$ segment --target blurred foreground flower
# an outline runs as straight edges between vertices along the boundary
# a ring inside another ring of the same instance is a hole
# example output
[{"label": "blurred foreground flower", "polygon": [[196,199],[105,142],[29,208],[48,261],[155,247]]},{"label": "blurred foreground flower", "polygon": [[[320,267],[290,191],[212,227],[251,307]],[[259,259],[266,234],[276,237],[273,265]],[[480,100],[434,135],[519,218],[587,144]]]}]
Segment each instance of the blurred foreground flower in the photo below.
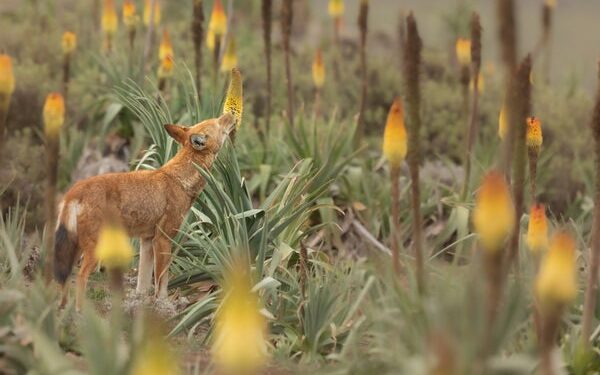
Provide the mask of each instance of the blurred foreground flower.
[{"label": "blurred foreground flower", "polygon": [[178,375],[182,373],[179,364],[181,363],[171,348],[171,346],[165,339],[166,333],[160,321],[156,318],[151,318],[146,321],[144,325],[144,339],[139,350],[135,355],[133,366],[129,375]]},{"label": "blurred foreground flower", "polygon": [[504,140],[508,130],[507,108],[505,104],[504,103],[499,114],[499,120],[498,133],[500,140]]},{"label": "blurred foreground flower", "polygon": [[104,0],[103,10],[102,15],[101,23],[102,29],[104,33],[112,36],[117,31],[118,25],[118,21],[117,14],[115,8],[114,0]]},{"label": "blurred foreground flower", "polygon": [[237,67],[238,61],[236,50],[236,45],[235,40],[232,36],[228,41],[221,63],[221,72],[230,72],[233,68]]},{"label": "blurred foreground flower", "polygon": [[128,267],[133,257],[133,250],[126,232],[122,227],[113,222],[108,222],[103,225],[100,231],[97,244],[95,251],[95,256],[98,261],[109,269],[118,269],[122,270]]},{"label": "blurred foreground flower", "polygon": [[502,174],[497,171],[491,171],[485,176],[482,184],[477,194],[475,207],[473,215],[473,224],[483,246],[488,252],[496,252],[500,250],[505,240],[513,229],[515,217],[514,207],[509,188]]},{"label": "blurred foreground flower", "polygon": [[214,36],[218,37],[222,37],[226,34],[227,30],[227,19],[221,0],[215,0],[212,11],[210,19],[208,28],[209,32],[212,32]]},{"label": "blurred foreground flower", "polygon": [[73,32],[68,31],[64,32],[62,36],[61,43],[62,50],[64,55],[70,55],[75,49],[77,45],[77,37],[75,33]]},{"label": "blurred foreground flower", "polygon": [[162,61],[168,56],[174,57],[174,53],[170,37],[168,32],[165,28],[163,31],[162,37],[159,48],[159,60]]},{"label": "blurred foreground flower", "polygon": [[15,80],[13,72],[12,61],[11,57],[5,54],[0,54],[0,105],[2,105],[4,101],[9,99],[14,91],[15,87]]},{"label": "blurred foreground flower", "polygon": [[44,129],[47,137],[56,138],[58,137],[60,130],[64,122],[65,106],[63,96],[57,92],[53,92],[47,96],[43,110]]},{"label": "blurred foreground flower", "polygon": [[266,331],[267,327],[265,319],[260,312],[260,307],[257,295],[252,292],[252,286],[248,274],[248,270],[243,267],[236,266],[226,277],[223,292],[224,299],[216,315],[215,334],[215,340],[213,346],[213,358],[219,369],[225,374],[256,374],[265,366],[267,359],[266,340]]},{"label": "blurred foreground flower", "polygon": [[527,236],[526,241],[528,247],[532,253],[538,255],[546,249],[548,245],[548,228],[544,205],[538,203],[532,206],[530,212]]},{"label": "blurred foreground flower", "polygon": [[404,120],[404,112],[402,102],[400,98],[396,98],[393,103],[389,111],[384,132],[383,141],[383,153],[386,158],[392,167],[399,167],[405,159],[407,152],[407,135]]},{"label": "blurred foreground flower", "polygon": [[313,62],[312,67],[312,76],[314,85],[317,89],[321,89],[325,81],[325,68],[322,55],[321,49],[317,49]]},{"label": "blurred foreground flower", "polygon": [[[145,0],[144,6],[143,17],[143,23],[147,28],[150,24],[151,17],[153,18],[154,27],[156,27],[160,24],[161,16],[161,10],[160,5],[158,0],[150,0]],[[151,2],[155,1],[154,14],[151,16],[152,9]]]},{"label": "blurred foreground flower", "polygon": [[131,0],[125,0],[123,4],[122,11],[123,22],[129,29],[137,27],[137,21],[138,21],[136,13],[136,8],[135,3]]},{"label": "blurred foreground flower", "polygon": [[552,237],[549,249],[542,262],[535,284],[536,295],[542,309],[552,309],[556,306],[563,306],[572,302],[575,298],[577,294],[576,262],[575,245],[575,241],[571,235],[565,232],[560,232]]},{"label": "blurred foreground flower", "polygon": [[206,41],[207,48],[211,51],[214,51],[215,47],[215,36],[213,31],[209,29],[207,32]]},{"label": "blurred foreground flower", "polygon": [[242,76],[240,70],[237,68],[233,68],[231,71],[230,80],[224,104],[223,113],[228,113],[233,114],[236,120],[236,129],[239,129],[242,121],[243,109],[243,89]]},{"label": "blurred foreground flower", "polygon": [[328,9],[329,16],[335,19],[339,18],[344,15],[345,8],[344,1],[342,0],[329,0]]},{"label": "blurred foreground flower", "polygon": [[468,66],[471,62],[471,40],[464,38],[458,38],[455,45],[456,54],[458,62],[462,66]]}]

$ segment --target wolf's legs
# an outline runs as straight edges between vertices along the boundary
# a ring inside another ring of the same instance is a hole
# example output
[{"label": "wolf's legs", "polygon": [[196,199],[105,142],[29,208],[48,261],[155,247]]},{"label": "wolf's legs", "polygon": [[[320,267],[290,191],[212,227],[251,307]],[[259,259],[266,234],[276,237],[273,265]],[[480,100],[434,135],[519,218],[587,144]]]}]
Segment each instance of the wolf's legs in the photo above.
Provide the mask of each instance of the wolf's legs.
[{"label": "wolf's legs", "polygon": [[139,258],[138,275],[136,290],[137,294],[138,293],[146,294],[151,287],[153,268],[154,255],[152,250],[153,246],[153,238],[144,238],[146,239],[141,239],[140,244]]},{"label": "wolf's legs", "polygon": [[158,298],[167,298],[168,275],[168,271],[171,259],[171,245],[168,237],[161,233],[162,234],[157,234],[153,241],[153,246],[155,266],[154,278],[155,282],[155,296]]},{"label": "wolf's legs", "polygon": [[94,252],[95,243],[94,246],[90,248],[84,248],[83,256],[83,260],[77,277],[76,286],[76,311],[80,312],[81,308],[85,295],[87,283],[89,276],[94,270],[97,266],[97,262],[94,257],[93,250]]}]

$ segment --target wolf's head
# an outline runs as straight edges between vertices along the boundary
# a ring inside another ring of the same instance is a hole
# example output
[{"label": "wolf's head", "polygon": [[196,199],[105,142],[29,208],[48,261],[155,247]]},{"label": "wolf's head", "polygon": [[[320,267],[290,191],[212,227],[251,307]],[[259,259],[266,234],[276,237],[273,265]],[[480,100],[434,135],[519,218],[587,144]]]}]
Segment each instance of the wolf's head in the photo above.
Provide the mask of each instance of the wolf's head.
[{"label": "wolf's head", "polygon": [[217,154],[232,130],[235,129],[235,119],[233,115],[229,114],[225,114],[220,117],[203,121],[191,127],[187,127],[176,125],[165,125],[166,132],[173,138],[187,151],[196,156],[201,157]]}]

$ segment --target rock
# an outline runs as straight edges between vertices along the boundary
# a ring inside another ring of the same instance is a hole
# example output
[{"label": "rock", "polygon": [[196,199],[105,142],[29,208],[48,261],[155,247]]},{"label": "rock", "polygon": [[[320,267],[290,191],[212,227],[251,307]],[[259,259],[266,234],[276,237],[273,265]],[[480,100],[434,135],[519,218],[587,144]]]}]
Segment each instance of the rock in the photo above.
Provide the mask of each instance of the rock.
[{"label": "rock", "polygon": [[104,147],[101,153],[97,144],[91,143],[85,148],[71,176],[73,182],[94,176],[108,173],[125,172],[129,171],[129,141],[116,135],[109,135],[106,139]]}]

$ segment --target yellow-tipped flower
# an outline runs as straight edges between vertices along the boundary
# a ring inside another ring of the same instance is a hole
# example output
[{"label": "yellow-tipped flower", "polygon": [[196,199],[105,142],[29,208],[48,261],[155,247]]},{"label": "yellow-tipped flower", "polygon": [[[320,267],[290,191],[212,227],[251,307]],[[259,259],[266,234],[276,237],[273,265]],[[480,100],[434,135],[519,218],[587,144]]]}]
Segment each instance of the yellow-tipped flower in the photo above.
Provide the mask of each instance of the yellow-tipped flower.
[{"label": "yellow-tipped flower", "polygon": [[136,7],[134,2],[130,0],[125,0],[123,4],[122,10],[122,14],[123,22],[129,29],[135,28],[137,24],[138,20],[136,13]]},{"label": "yellow-tipped flower", "polygon": [[548,228],[544,205],[538,203],[532,206],[530,212],[527,236],[526,241],[528,247],[533,254],[538,254],[545,250],[548,246]]},{"label": "yellow-tipped flower", "polygon": [[104,33],[108,35],[113,35],[116,33],[118,26],[118,20],[117,13],[115,7],[114,0],[104,0],[102,16],[101,21],[101,26]]},{"label": "yellow-tipped flower", "polygon": [[231,73],[230,80],[224,104],[223,113],[229,113],[235,116],[236,122],[236,128],[240,127],[242,121],[243,109],[243,90],[242,77],[241,73],[238,68],[232,68]]},{"label": "yellow-tipped flower", "polygon": [[210,51],[214,51],[215,45],[216,40],[215,35],[213,31],[209,29],[207,32],[206,41],[206,45]]},{"label": "yellow-tipped flower", "polygon": [[[482,94],[485,89],[485,84],[484,75],[480,72],[478,76],[478,85],[477,83],[478,89],[478,93],[481,94]],[[470,91],[473,92],[474,92],[474,80],[471,80],[469,87]]]},{"label": "yellow-tipped flower", "polygon": [[133,366],[129,375],[178,375],[182,373],[179,365],[180,361],[172,349],[170,344],[165,341],[165,331],[160,321],[148,320],[145,325],[145,336],[142,344],[138,352],[136,353]]},{"label": "yellow-tipped flower", "polygon": [[238,61],[236,50],[236,44],[234,38],[229,38],[222,60],[220,68],[221,72],[230,72],[233,68],[237,67]]},{"label": "yellow-tipped flower", "polygon": [[158,70],[158,78],[161,79],[165,79],[171,77],[172,75],[174,64],[172,55],[168,55],[162,59]]},{"label": "yellow-tipped flower", "polygon": [[162,61],[168,56],[174,57],[174,53],[170,37],[168,32],[165,28],[163,31],[162,37],[159,48],[159,60]]},{"label": "yellow-tipped flower", "polygon": [[13,72],[12,63],[11,57],[5,54],[0,54],[0,96],[10,97],[14,91],[15,87],[15,80]]},{"label": "yellow-tipped flower", "polygon": [[459,63],[463,66],[468,66],[471,62],[471,40],[464,38],[458,38],[456,42],[456,47],[455,45],[457,59]]},{"label": "yellow-tipped flower", "polygon": [[227,31],[227,19],[221,0],[215,0],[212,11],[209,23],[208,30],[212,32],[215,37],[221,37],[225,35]]},{"label": "yellow-tipped flower", "polygon": [[578,288],[577,285],[576,268],[575,241],[571,235],[565,232],[559,232],[552,238],[549,249],[542,262],[536,279],[535,286],[536,296],[542,308],[556,306],[561,306],[572,302],[576,297]]},{"label": "yellow-tipped flower", "polygon": [[75,33],[73,32],[67,31],[63,33],[61,41],[61,45],[63,53],[63,54],[68,55],[72,53],[76,48],[77,44],[77,37]]},{"label": "yellow-tipped flower", "polygon": [[527,147],[536,151],[539,151],[543,142],[543,137],[540,118],[532,117],[527,118],[527,126],[526,141]]},{"label": "yellow-tipped flower", "polygon": [[342,0],[330,0],[328,6],[328,12],[331,18],[339,18],[344,15],[345,8],[344,1]]},{"label": "yellow-tipped flower", "polygon": [[312,72],[313,82],[316,88],[319,89],[324,85],[325,79],[325,68],[322,55],[321,49],[317,49],[313,62],[312,67]]},{"label": "yellow-tipped flower", "polygon": [[58,136],[61,128],[64,123],[65,107],[63,96],[57,92],[52,92],[47,96],[43,110],[44,129],[45,129],[46,136],[54,138]]},{"label": "yellow-tipped flower", "polygon": [[[150,26],[151,10],[151,4],[152,0],[145,0],[144,6],[143,17],[143,22],[146,27]],[[153,19],[154,23],[154,27],[156,27],[160,24],[161,16],[161,10],[159,2],[159,0],[156,0],[154,10]]]},{"label": "yellow-tipped flower", "polygon": [[391,166],[396,168],[401,165],[405,158],[407,153],[407,135],[404,120],[404,112],[402,102],[400,98],[395,98],[388,113],[386,124],[383,137],[383,153]]},{"label": "yellow-tipped flower", "polygon": [[515,217],[515,210],[509,188],[502,174],[496,171],[491,171],[485,176],[482,184],[477,194],[475,207],[473,215],[473,224],[483,246],[487,251],[494,252],[501,250],[504,241],[509,236],[513,229]]},{"label": "yellow-tipped flower", "polygon": [[124,228],[113,223],[105,223],[99,233],[97,245],[95,251],[95,256],[98,261],[109,269],[124,269],[128,267],[133,257],[133,250],[129,240],[129,238]]},{"label": "yellow-tipped flower", "polygon": [[507,108],[505,104],[504,103],[500,111],[499,118],[498,135],[501,140],[505,140],[504,139],[507,134],[508,129]]},{"label": "yellow-tipped flower", "polygon": [[228,374],[257,374],[265,364],[267,359],[266,343],[265,339],[267,326],[265,319],[260,312],[260,306],[257,295],[252,292],[252,287],[247,271],[242,267],[238,267],[226,277],[223,291],[224,299],[216,315],[215,336],[213,347],[213,358],[221,373]]}]

